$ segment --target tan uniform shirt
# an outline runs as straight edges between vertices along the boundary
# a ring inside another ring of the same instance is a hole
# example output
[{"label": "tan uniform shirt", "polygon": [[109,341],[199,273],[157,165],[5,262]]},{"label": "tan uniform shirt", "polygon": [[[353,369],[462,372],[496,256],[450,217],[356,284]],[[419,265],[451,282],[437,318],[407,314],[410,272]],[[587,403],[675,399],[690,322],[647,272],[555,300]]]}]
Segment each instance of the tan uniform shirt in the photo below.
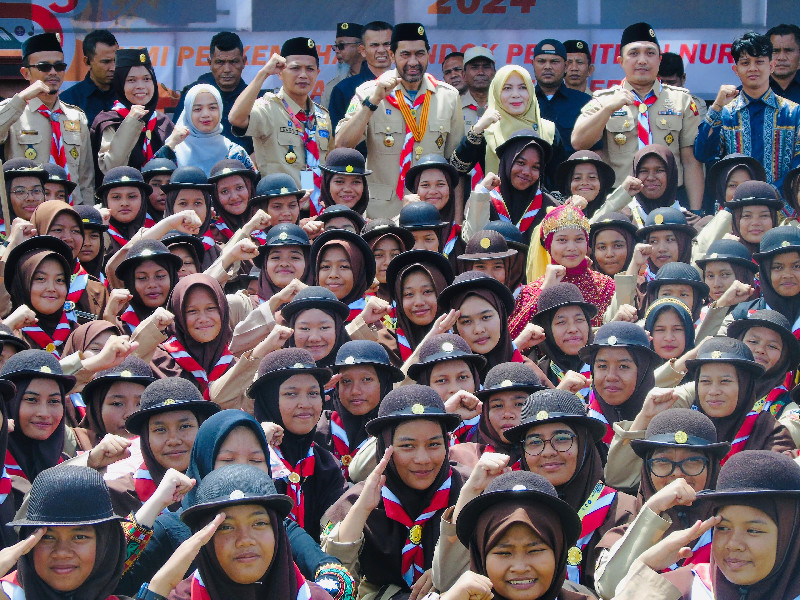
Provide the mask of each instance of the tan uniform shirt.
[{"label": "tan uniform shirt", "polygon": [[[465,135],[469,131],[479,118],[479,106],[468,90],[467,92],[460,96],[465,128]],[[484,112],[486,107],[480,110],[481,115]]]},{"label": "tan uniform shirt", "polygon": [[329,81],[325,83],[324,91],[321,97],[320,104],[325,110],[329,109],[330,98],[334,87],[346,78],[355,74],[348,71],[343,74],[339,74]]},{"label": "tan uniform shirt", "polygon": [[[306,170],[306,154],[303,139],[303,131],[297,128],[286,107],[295,115],[303,111],[281,88],[276,94],[268,93],[255,101],[245,135],[251,136],[253,140],[255,160],[260,173],[269,173],[282,172],[292,176],[299,188],[309,188],[311,179],[308,175],[301,183],[301,172]],[[323,107],[313,104],[316,118],[316,131],[314,136],[318,146],[320,155],[320,164],[324,164],[329,150],[333,148],[334,141],[329,114]]]},{"label": "tan uniform shirt", "polygon": [[[4,146],[6,160],[17,158],[28,158],[40,164],[50,162],[52,131],[50,120],[36,110],[43,104],[37,97],[26,103],[18,94],[0,103],[0,141]],[[76,106],[57,101],[52,110],[61,109],[64,113],[57,116],[61,126],[62,142],[66,152],[67,167],[71,180],[79,184],[72,194],[74,204],[94,204],[94,170],[92,152],[86,116],[82,110]]]},{"label": "tan uniform shirt", "polygon": [[[406,124],[400,111],[384,99],[372,115],[361,141],[366,140],[368,153],[367,168],[373,171],[369,178],[370,199],[366,212],[367,218],[392,218],[399,214],[402,202],[395,192],[400,171],[400,156],[406,134]],[[411,165],[416,164],[421,156],[438,153],[448,159],[464,136],[464,124],[459,93],[454,87],[434,79],[435,87],[430,86],[430,79],[426,76],[417,94],[425,94],[428,89],[432,90],[427,126],[423,139],[419,142],[414,142],[414,148],[421,147],[421,151],[413,151],[411,155]],[[358,87],[345,115],[337,129],[350,120],[364,99],[369,97],[377,84],[376,80],[366,82]],[[422,111],[417,110],[417,123]],[[399,83],[394,92],[402,89]]]},{"label": "tan uniform shirt", "polygon": [[[652,136],[652,143],[668,146],[674,154],[679,178],[679,185],[683,185],[683,171],[680,156],[680,148],[693,147],[701,119],[698,108],[685,88],[672,87],[656,81],[652,89],[657,98],[656,102],[648,107],[650,129]],[[608,121],[602,138],[603,148],[600,152],[606,162],[612,166],[616,174],[615,185],[620,185],[626,177],[631,174],[634,156],[639,151],[637,118],[639,110],[634,106],[624,106],[612,114]],[[595,91],[593,100],[585,105],[576,123],[576,127],[584,119],[600,111],[603,105],[602,101],[615,93],[621,86],[613,86],[609,89]],[[622,86],[629,91],[633,90],[627,82],[623,82]]]}]

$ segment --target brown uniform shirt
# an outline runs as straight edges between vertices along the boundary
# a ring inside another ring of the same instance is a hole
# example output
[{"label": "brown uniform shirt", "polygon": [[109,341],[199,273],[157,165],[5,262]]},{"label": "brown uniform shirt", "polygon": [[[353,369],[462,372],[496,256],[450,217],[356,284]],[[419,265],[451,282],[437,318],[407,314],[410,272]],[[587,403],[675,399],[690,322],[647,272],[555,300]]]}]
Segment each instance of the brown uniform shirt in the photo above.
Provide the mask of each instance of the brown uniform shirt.
[{"label": "brown uniform shirt", "polygon": [[[0,141],[4,146],[6,160],[25,157],[40,164],[50,162],[52,131],[50,120],[36,110],[43,104],[37,97],[26,103],[18,94],[0,103]],[[64,113],[57,116],[61,126],[62,142],[65,148],[67,167],[71,180],[79,184],[72,194],[74,204],[94,204],[94,167],[87,120],[83,111],[76,106],[57,101],[52,110],[60,109]]]},{"label": "brown uniform shirt", "polygon": [[[662,84],[657,79],[652,89],[658,99],[648,109],[649,121],[653,144],[667,145],[674,154],[679,177],[679,185],[683,185],[683,171],[680,156],[680,148],[693,147],[701,118],[697,106],[686,89]],[[601,153],[605,161],[613,167],[616,174],[615,185],[620,185],[627,175],[631,175],[634,156],[639,150],[637,117],[638,109],[634,106],[624,106],[612,114],[606,125],[602,140],[603,146]],[[602,101],[615,93],[621,86],[614,86],[606,90],[599,90],[594,93],[594,98],[584,106],[577,121],[576,126],[585,118],[594,114],[602,109]],[[623,82],[624,89],[633,90],[627,82]]]},{"label": "brown uniform shirt", "polygon": [[[366,140],[368,155],[366,167],[374,172],[369,177],[370,201],[365,213],[369,218],[392,218],[398,215],[402,206],[402,199],[397,197],[396,189],[400,170],[400,156],[406,134],[406,125],[401,112],[385,99],[379,103],[376,111],[372,114],[364,135],[360,141]],[[432,92],[426,131],[422,140],[413,147],[421,146],[423,151],[411,153],[411,165],[416,164],[421,156],[429,154],[441,154],[448,160],[464,135],[464,124],[459,93],[455,88],[441,81],[434,80],[436,86],[431,86],[429,79],[426,75],[418,93],[424,95],[429,88]],[[370,97],[378,80],[366,82],[358,87],[345,115],[337,129],[350,120],[365,98]],[[417,123],[421,116],[421,110],[417,110]],[[398,83],[395,92],[402,88]]]},{"label": "brown uniform shirt", "polygon": [[460,96],[465,128],[465,135],[479,119],[479,113],[482,115],[486,107],[482,109],[479,108],[477,103],[468,90],[467,92]]}]

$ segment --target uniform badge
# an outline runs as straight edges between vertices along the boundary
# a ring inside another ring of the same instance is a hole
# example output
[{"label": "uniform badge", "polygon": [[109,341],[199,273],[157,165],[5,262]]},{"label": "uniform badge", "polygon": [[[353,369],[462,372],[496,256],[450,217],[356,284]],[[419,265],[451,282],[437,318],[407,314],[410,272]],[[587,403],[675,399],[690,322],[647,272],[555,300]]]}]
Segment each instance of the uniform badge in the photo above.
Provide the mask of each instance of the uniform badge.
[{"label": "uniform badge", "polygon": [[394,145],[395,141],[393,136],[389,134],[388,133],[385,137],[383,142],[386,147],[391,147]]},{"label": "uniform badge", "polygon": [[140,63],[145,64],[146,62],[146,56],[143,52],[139,57]]},{"label": "uniform badge", "polygon": [[25,158],[29,160],[35,160],[38,155],[37,151],[31,146],[30,146],[25,150],[24,154]]},{"label": "uniform badge", "polygon": [[419,26],[418,29],[418,33],[419,35],[423,35],[424,34],[424,30],[423,26]]},{"label": "uniform badge", "polygon": [[46,351],[51,353],[55,351],[56,348],[54,343],[50,342],[52,343],[47,344],[47,345],[45,348]]},{"label": "uniform badge", "polygon": [[145,133],[145,137],[149,140],[153,139],[152,138],[152,131],[148,129]]},{"label": "uniform badge", "polygon": [[346,30],[349,28],[349,24],[345,22],[341,24],[340,27],[342,30]]},{"label": "uniform badge", "polygon": [[617,145],[621,146],[623,145],[627,142],[627,138],[625,134],[619,133],[614,136],[614,140]]},{"label": "uniform badge", "polygon": [[354,171],[354,167],[352,165],[348,165],[344,168],[347,173],[351,173]]},{"label": "uniform badge", "polygon": [[289,474],[288,478],[291,483],[296,484],[300,482],[300,475],[295,472],[293,472]]},{"label": "uniform badge", "polygon": [[64,304],[64,309],[66,312],[70,312],[74,310],[76,305],[74,301],[67,300]]},{"label": "uniform badge", "polygon": [[314,48],[315,46],[315,42],[311,39],[309,37],[307,44],[309,49],[310,48]]},{"label": "uniform badge", "polygon": [[629,121],[626,119],[623,125],[623,127],[627,129],[631,127],[630,121]]},{"label": "uniform badge", "polygon": [[343,455],[341,458],[341,462],[344,467],[348,467],[352,461],[352,457],[349,455]]},{"label": "uniform badge", "polygon": [[689,107],[692,112],[695,116],[699,116],[699,112],[696,105],[694,101],[692,101]]},{"label": "uniform badge", "polygon": [[422,532],[422,526],[416,524],[410,528],[409,533],[409,539],[413,544],[417,545],[421,542]]},{"label": "uniform badge", "polygon": [[570,566],[575,566],[580,564],[583,558],[581,550],[577,547],[573,545],[568,552],[567,561]]},{"label": "uniform badge", "polygon": [[667,124],[667,123],[666,119],[661,118],[660,121],[661,125],[666,126]]},{"label": "uniform badge", "polygon": [[286,153],[285,157],[285,161],[289,164],[293,164],[297,161],[297,157],[296,153],[290,150]]},{"label": "uniform badge", "polygon": [[437,138],[436,143],[437,147],[441,149],[444,143],[443,135],[440,133],[439,137]]},{"label": "uniform badge", "polygon": [[64,120],[63,123],[65,131],[79,131],[80,129],[79,121],[73,120]]},{"label": "uniform badge", "polygon": [[665,137],[665,141],[667,145],[671,145],[674,141],[674,137],[671,133],[666,135]]},{"label": "uniform badge", "polygon": [[78,152],[77,148],[73,147],[69,152],[73,159],[77,159],[79,155],[79,150]]},{"label": "uniform badge", "polygon": [[415,159],[418,160],[420,159],[422,155],[424,150],[422,146],[421,145],[417,145],[414,149]]}]

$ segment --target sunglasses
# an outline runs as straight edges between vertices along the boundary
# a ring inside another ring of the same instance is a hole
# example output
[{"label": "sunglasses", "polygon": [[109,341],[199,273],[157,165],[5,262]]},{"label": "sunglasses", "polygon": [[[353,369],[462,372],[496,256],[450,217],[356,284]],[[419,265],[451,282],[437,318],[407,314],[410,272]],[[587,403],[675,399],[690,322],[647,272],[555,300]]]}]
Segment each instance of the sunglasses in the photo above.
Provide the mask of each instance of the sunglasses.
[{"label": "sunglasses", "polygon": [[356,42],[352,42],[346,43],[339,42],[334,44],[334,47],[340,51],[344,50],[347,46],[353,45],[357,45],[360,43]]},{"label": "sunglasses", "polygon": [[45,73],[49,73],[53,68],[58,72],[64,72],[67,68],[68,64],[62,61],[54,63],[50,63],[45,61],[43,61],[33,64],[27,65],[26,64],[27,68],[35,68],[39,71]]}]

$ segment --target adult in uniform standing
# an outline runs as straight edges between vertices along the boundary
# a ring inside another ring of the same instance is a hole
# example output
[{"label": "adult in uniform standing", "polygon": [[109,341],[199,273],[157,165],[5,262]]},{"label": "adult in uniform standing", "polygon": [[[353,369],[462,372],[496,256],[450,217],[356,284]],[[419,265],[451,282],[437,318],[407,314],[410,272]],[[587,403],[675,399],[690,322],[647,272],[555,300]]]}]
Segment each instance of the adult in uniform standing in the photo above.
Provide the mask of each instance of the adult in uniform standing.
[{"label": "adult in uniform standing", "polygon": [[461,102],[465,127],[465,135],[483,114],[488,104],[489,88],[496,71],[494,54],[489,49],[481,46],[475,46],[468,49],[464,55],[464,70],[467,89],[461,96]]},{"label": "adult in uniform standing", "polygon": [[566,72],[564,81],[567,87],[581,92],[588,93],[588,80],[593,75],[595,67],[592,61],[590,46],[585,40],[574,40],[567,40],[563,43],[567,53],[566,66]]},{"label": "adult in uniform standing", "polygon": [[337,59],[337,76],[326,83],[321,99],[321,105],[328,111],[332,91],[337,84],[347,78],[360,72],[364,59],[359,50],[362,43],[362,25],[355,23],[342,22],[337,24],[336,38],[333,45]]},{"label": "adult in uniform standing", "polygon": [[337,147],[353,147],[366,138],[368,153],[367,168],[373,171],[370,181],[370,201],[366,211],[369,218],[392,218],[399,214],[405,190],[405,173],[426,154],[439,154],[449,158],[463,136],[463,118],[459,93],[455,88],[434,78],[427,72],[430,48],[424,28],[420,23],[403,23],[395,26],[392,34],[391,51],[397,69],[386,72],[376,80],[367,82],[358,87],[344,118],[337,127]]},{"label": "adult in uniform standing", "polygon": [[53,162],[66,169],[70,179],[78,183],[78,187],[72,194],[73,202],[79,204],[92,204],[94,199],[94,170],[87,119],[83,111],[77,107],[60,101],[58,93],[63,81],[67,66],[61,45],[56,35],[52,33],[44,33],[28,38],[22,45],[23,66],[20,70],[23,77],[30,82],[29,86],[9,99],[0,102],[0,142],[4,143],[5,159],[25,157],[39,164]]},{"label": "adult in uniform standing", "polygon": [[[283,44],[280,55],[274,54],[237,99],[229,114],[233,134],[252,136],[256,166],[263,173],[285,172],[294,179],[298,187],[310,192],[309,212],[313,217],[323,211],[319,200],[321,180],[320,163],[324,164],[330,146],[332,150],[333,138],[328,112],[310,99],[319,71],[319,58],[315,42],[311,38],[297,37],[288,40]],[[282,86],[277,93],[269,93],[257,98],[266,78],[274,74],[279,76]]]},{"label": "adult in uniform standing", "polygon": [[703,198],[704,178],[702,166],[693,156],[693,147],[700,121],[698,109],[687,90],[659,83],[657,77],[661,54],[654,29],[648,23],[637,23],[626,28],[622,34],[620,55],[616,58],[626,75],[622,84],[594,92],[594,97],[583,109],[575,124],[572,136],[572,145],[576,150],[589,149],[599,140],[603,141],[603,158],[614,168],[616,175],[615,185],[619,185],[630,174],[634,156],[639,149],[649,144],[665,144],[673,152],[678,169],[679,185],[684,186],[690,209],[699,213]]}]

